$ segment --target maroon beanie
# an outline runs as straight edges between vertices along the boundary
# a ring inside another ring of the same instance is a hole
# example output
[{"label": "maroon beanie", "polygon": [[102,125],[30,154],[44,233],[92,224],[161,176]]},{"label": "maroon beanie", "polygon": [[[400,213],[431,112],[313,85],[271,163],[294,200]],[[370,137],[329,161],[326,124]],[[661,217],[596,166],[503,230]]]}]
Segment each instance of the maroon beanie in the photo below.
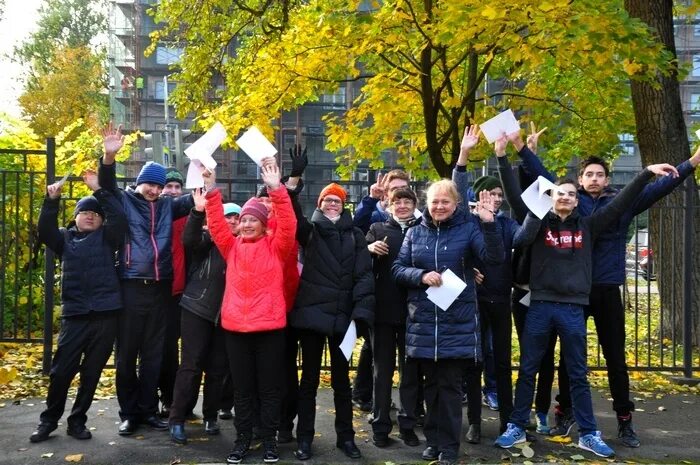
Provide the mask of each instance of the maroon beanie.
[{"label": "maroon beanie", "polygon": [[240,218],[242,218],[246,215],[251,215],[255,217],[261,221],[264,226],[267,226],[268,214],[268,210],[264,204],[260,200],[256,198],[250,198],[244,205],[240,213]]}]

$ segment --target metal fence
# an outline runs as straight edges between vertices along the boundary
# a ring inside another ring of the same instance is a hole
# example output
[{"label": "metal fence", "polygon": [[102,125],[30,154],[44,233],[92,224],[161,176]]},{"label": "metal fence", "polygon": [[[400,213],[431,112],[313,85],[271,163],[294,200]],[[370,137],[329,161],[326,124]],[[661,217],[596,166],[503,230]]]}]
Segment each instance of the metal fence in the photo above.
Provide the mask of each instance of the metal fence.
[{"label": "metal fence", "polygon": [[[58,302],[58,280],[53,253],[38,244],[36,226],[47,182],[56,178],[54,166],[55,150],[53,140],[47,140],[47,150],[38,151],[0,149],[0,342],[44,343],[44,371],[49,371],[55,325],[60,313]],[[692,377],[692,370],[700,370],[700,353],[692,348],[691,333],[693,326],[690,296],[694,271],[689,267],[697,245],[685,240],[692,237],[692,218],[699,213],[698,191],[686,192],[683,205],[672,205],[665,199],[651,208],[671,211],[671,221],[683,217],[684,230],[675,231],[674,237],[660,237],[659,241],[672,241],[680,247],[686,247],[682,264],[666,259],[657,251],[650,234],[642,233],[649,230],[651,215],[645,213],[637,218],[630,229],[632,237],[628,245],[628,283],[623,287],[627,321],[628,362],[632,371],[668,371]],[[658,284],[654,277],[664,274],[660,266],[685,269],[683,286],[675,286],[669,302],[664,303],[670,311],[661,311]],[[230,201],[245,202],[258,182],[254,177],[234,180],[222,179],[217,182]],[[65,225],[70,219],[70,213],[79,196],[77,187],[83,182],[79,177],[69,177],[65,186],[60,217]],[[327,180],[308,180],[301,200],[308,214],[315,207],[317,196]],[[367,183],[337,181],[348,189],[350,208],[366,193]],[[588,352],[590,369],[604,369],[604,359],[599,348]],[[45,169],[34,171],[29,160],[37,156],[46,158]],[[594,348],[597,344],[595,332],[589,322],[589,340]],[[122,188],[134,179],[120,179]],[[238,188],[242,183],[250,187],[242,191]],[[682,312],[672,310],[684,305]],[[324,357],[324,365],[328,366],[328,359]],[[647,256],[647,264],[640,263]]]}]

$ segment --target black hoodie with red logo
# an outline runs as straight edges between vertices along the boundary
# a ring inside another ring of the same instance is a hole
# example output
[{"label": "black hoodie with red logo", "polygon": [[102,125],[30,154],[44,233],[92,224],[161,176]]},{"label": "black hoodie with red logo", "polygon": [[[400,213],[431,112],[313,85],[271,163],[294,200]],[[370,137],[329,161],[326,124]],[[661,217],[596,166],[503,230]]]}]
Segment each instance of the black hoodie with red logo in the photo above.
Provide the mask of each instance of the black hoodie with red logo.
[{"label": "black hoodie with red logo", "polygon": [[653,177],[653,173],[645,169],[630,183],[605,207],[586,217],[580,216],[576,208],[564,221],[555,212],[549,211],[542,221],[530,212],[516,234],[513,243],[514,247],[531,245],[530,286],[532,300],[588,305],[592,278],[592,253],[594,240],[630,206],[649,180]]}]

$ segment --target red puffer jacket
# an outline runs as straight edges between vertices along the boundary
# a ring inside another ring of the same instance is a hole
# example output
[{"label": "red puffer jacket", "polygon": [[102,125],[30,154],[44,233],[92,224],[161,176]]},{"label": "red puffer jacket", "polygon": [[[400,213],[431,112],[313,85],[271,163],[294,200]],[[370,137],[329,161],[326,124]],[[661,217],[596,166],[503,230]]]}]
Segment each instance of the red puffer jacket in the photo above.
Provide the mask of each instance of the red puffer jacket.
[{"label": "red puffer jacket", "polygon": [[207,193],[206,214],[210,232],[214,242],[227,262],[226,285],[222,305],[221,318],[222,326],[225,330],[239,332],[257,332],[284,328],[286,324],[286,311],[283,274],[284,263],[294,247],[296,230],[296,220],[286,188],[282,187],[268,192],[275,207],[277,225],[272,235],[266,235],[255,241],[245,241],[241,238],[233,236],[224,218],[221,202],[221,192],[217,189]]}]

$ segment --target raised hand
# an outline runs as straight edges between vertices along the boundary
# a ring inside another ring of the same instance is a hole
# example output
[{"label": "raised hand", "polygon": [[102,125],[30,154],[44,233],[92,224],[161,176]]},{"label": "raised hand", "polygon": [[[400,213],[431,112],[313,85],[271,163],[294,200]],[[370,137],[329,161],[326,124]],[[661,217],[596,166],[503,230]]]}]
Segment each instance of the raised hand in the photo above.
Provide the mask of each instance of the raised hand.
[{"label": "raised hand", "polygon": [[123,126],[119,125],[115,131],[112,121],[110,121],[107,127],[103,131],[103,140],[105,153],[104,158],[104,163],[108,165],[113,164],[117,153],[122,147],[124,143],[124,136],[121,132]]},{"label": "raised hand", "polygon": [[48,197],[52,199],[56,199],[60,198],[63,185],[63,183],[61,182],[57,182],[47,186],[47,193]]},{"label": "raised hand", "polygon": [[475,124],[465,128],[464,133],[461,143],[461,149],[464,150],[469,151],[478,144],[481,132],[480,133],[479,125]]},{"label": "raised hand", "polygon": [[493,204],[493,200],[489,192],[485,190],[483,190],[479,193],[479,197],[476,208],[476,211],[480,218],[482,222],[493,222],[495,218],[495,209]]},{"label": "raised hand", "polygon": [[497,157],[502,157],[506,156],[506,150],[508,142],[508,140],[505,133],[503,133],[502,136],[497,139],[494,144],[494,150]]},{"label": "raised hand", "polygon": [[292,166],[290,174],[290,177],[301,177],[308,163],[307,148],[302,149],[301,145],[297,144],[292,148],[289,149],[289,154],[292,162]]},{"label": "raised hand", "polygon": [[518,130],[511,133],[507,134],[506,135],[506,139],[507,138],[509,142],[511,142],[517,151],[520,151],[523,147],[525,145],[522,139],[520,130]]},{"label": "raised hand", "polygon": [[677,169],[672,165],[665,163],[657,164],[647,166],[647,169],[655,174],[660,175],[670,175],[676,178],[679,176]]},{"label": "raised hand", "polygon": [[195,210],[201,212],[205,211],[206,201],[206,196],[202,188],[195,188],[192,192],[192,197],[194,202],[194,206]]},{"label": "raised hand", "polygon": [[203,165],[201,164],[199,165],[201,172],[203,178],[205,190],[208,191],[213,190],[216,184],[216,180],[215,171],[211,171]]},{"label": "raised hand", "polygon": [[269,190],[273,190],[277,189],[280,185],[280,181],[281,177],[279,167],[275,164],[264,164],[261,170],[262,179],[265,184]]},{"label": "raised hand", "polygon": [[534,153],[537,153],[538,140],[541,135],[549,128],[546,127],[537,132],[536,128],[535,123],[531,121],[530,124],[531,134],[528,135],[526,140],[528,148]]},{"label": "raised hand", "polygon": [[370,186],[370,190],[369,193],[370,197],[376,199],[380,200],[383,198],[385,190],[384,181],[384,175],[380,172],[377,177],[376,182]]},{"label": "raised hand", "polygon": [[97,173],[93,170],[86,170],[82,176],[84,182],[88,187],[91,191],[95,192],[101,188],[98,182],[98,178]]}]

